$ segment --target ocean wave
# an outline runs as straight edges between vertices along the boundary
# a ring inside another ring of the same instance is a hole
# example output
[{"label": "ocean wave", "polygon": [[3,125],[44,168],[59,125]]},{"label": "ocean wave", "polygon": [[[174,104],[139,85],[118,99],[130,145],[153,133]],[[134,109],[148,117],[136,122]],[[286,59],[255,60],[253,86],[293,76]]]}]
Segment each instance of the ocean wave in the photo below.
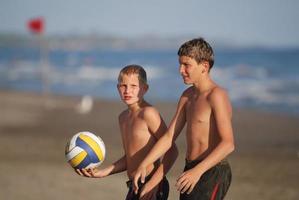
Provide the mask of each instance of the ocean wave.
[{"label": "ocean wave", "polygon": [[[61,82],[69,84],[82,82],[88,82],[91,84],[93,84],[105,81],[111,81],[116,82],[117,80],[118,75],[121,69],[122,68],[116,67],[92,66],[87,66],[85,65],[80,67],[75,70],[73,69],[69,69],[62,72],[60,71],[52,71],[51,76],[50,74],[51,78],[54,82]],[[153,67],[148,67],[144,69],[148,72],[147,73],[149,79],[154,79],[158,78],[163,74],[163,70]]]},{"label": "ocean wave", "polygon": [[299,82],[297,79],[288,77],[287,78],[276,75],[277,76],[270,75],[266,68],[261,66],[254,66],[241,65],[243,66],[237,65],[236,66],[226,67],[216,67],[212,73],[212,77],[219,83],[225,87],[229,91],[232,101],[242,104],[242,101],[249,102],[253,102],[256,104],[267,104],[271,105],[278,104],[285,104],[291,106],[299,106]]},{"label": "ocean wave", "polygon": [[[245,105],[258,105],[285,106],[297,109],[299,106],[299,81],[293,73],[280,73],[274,74],[265,66],[254,66],[246,64],[237,64],[230,66],[215,66],[211,71],[211,76],[215,81],[228,90],[231,99],[234,104]],[[69,90],[75,91],[75,90],[87,92],[91,87],[94,93],[95,88],[101,87],[100,95],[111,94],[111,88],[115,88],[120,67],[95,65],[82,65],[78,67],[55,66],[41,67],[41,62],[27,61],[19,61],[9,65],[6,63],[0,63],[0,86],[7,85],[11,88],[19,82],[23,84],[32,80],[39,81],[42,85],[42,75],[45,74],[49,83],[67,94]],[[178,86],[183,85],[180,75],[177,71],[173,73],[174,69],[170,66],[164,66],[148,64],[142,64],[147,72],[148,78],[151,85],[151,98],[166,99],[177,97],[181,91],[174,90],[169,93],[171,87],[179,88]],[[174,94],[176,91],[178,95]]]}]

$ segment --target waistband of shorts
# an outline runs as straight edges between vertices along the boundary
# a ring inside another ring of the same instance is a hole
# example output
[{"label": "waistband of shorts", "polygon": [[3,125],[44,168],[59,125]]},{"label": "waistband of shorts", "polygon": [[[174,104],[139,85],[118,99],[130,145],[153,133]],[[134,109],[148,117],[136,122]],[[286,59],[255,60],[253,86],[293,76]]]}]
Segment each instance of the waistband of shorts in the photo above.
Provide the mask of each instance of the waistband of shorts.
[{"label": "waistband of shorts", "polygon": [[[153,174],[149,175],[145,178],[145,182],[143,183],[142,184],[140,178],[138,181],[138,186],[140,187],[146,183],[151,179],[152,175]],[[128,188],[132,188],[133,186],[133,180],[129,179],[127,182],[126,180],[126,184]],[[161,182],[167,180],[166,176],[164,176],[162,180],[161,181]]]},{"label": "waistband of shorts", "polygon": [[[185,165],[188,166],[192,166],[193,167],[204,160],[205,159],[199,159],[191,160],[185,159]],[[219,165],[228,163],[227,159],[226,158],[222,160],[218,163],[215,165]]]}]

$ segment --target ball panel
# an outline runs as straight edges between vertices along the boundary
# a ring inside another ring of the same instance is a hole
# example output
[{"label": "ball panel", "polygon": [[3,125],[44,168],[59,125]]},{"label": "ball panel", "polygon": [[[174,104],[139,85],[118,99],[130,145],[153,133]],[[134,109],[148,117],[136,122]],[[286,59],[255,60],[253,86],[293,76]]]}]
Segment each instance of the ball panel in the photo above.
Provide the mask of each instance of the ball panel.
[{"label": "ball panel", "polygon": [[[86,135],[82,134],[81,134],[77,140],[77,146],[80,142],[81,145],[83,145],[83,143],[81,143],[80,139],[86,144],[87,144],[89,148],[87,149],[86,150],[90,156],[94,157],[95,156],[91,156],[95,153],[98,160],[98,161],[96,162],[101,161],[104,159],[104,156],[100,145],[90,137]],[[85,150],[85,145],[84,148]]]},{"label": "ball panel", "polygon": [[95,163],[100,162],[100,160],[96,154],[90,146],[83,140],[79,137],[76,142],[76,145],[79,146],[79,147],[84,149],[87,153],[89,158],[92,158],[92,161],[91,159],[89,160]]},{"label": "ball panel", "polygon": [[72,149],[68,149],[65,156],[66,156],[67,161],[68,161],[75,157],[75,156],[85,150],[77,146]]},{"label": "ball panel", "polygon": [[105,145],[103,141],[100,137],[93,134],[89,132],[83,132],[83,134],[88,136],[94,140],[97,144],[98,145],[99,145],[101,151],[103,156],[103,159],[105,159],[105,152],[106,154],[105,150],[105,148],[106,150]]},{"label": "ball panel", "polygon": [[76,134],[75,134],[71,139],[69,142],[69,149],[73,149],[76,145],[76,141],[80,134],[83,134],[80,132]]},{"label": "ball panel", "polygon": [[76,167],[81,164],[84,159],[85,161],[86,156],[87,158],[87,153],[86,151],[82,151],[82,152],[78,154],[70,160],[69,161],[69,162],[72,167]]},{"label": "ball panel", "polygon": [[83,169],[83,168],[87,169],[91,162],[91,161],[89,157],[90,156],[86,156],[79,164],[74,167],[76,169]]}]

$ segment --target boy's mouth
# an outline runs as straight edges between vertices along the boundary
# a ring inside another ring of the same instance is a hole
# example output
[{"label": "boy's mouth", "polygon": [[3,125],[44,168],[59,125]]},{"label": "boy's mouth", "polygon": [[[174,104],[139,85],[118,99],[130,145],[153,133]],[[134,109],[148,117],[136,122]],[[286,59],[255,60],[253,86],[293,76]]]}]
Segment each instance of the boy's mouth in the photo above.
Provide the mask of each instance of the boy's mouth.
[{"label": "boy's mouth", "polygon": [[181,77],[185,80],[188,79],[188,76],[183,76]]},{"label": "boy's mouth", "polygon": [[124,100],[130,100],[131,98],[131,96],[124,96]]}]

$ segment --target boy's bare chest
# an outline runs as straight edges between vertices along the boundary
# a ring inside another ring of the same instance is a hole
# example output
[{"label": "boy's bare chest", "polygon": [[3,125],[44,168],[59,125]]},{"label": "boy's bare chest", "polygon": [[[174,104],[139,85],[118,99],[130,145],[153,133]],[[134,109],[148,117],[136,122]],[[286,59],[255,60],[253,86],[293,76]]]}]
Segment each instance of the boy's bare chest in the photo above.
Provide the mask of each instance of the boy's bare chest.
[{"label": "boy's bare chest", "polygon": [[122,127],[122,131],[125,136],[130,139],[134,138],[135,137],[140,137],[145,133],[143,132],[148,132],[148,128],[145,121],[141,118],[127,118],[123,123],[121,127]]},{"label": "boy's bare chest", "polygon": [[151,137],[151,135],[146,124],[144,120],[143,120],[139,118],[137,119],[129,119],[123,122],[121,126],[122,138],[127,156],[129,156],[135,154],[135,153],[146,145]]},{"label": "boy's bare chest", "polygon": [[209,103],[206,98],[202,97],[198,97],[200,98],[195,98],[188,100],[188,102],[186,104],[186,112],[187,122],[198,123],[207,123],[210,121],[211,113],[211,107]]}]

